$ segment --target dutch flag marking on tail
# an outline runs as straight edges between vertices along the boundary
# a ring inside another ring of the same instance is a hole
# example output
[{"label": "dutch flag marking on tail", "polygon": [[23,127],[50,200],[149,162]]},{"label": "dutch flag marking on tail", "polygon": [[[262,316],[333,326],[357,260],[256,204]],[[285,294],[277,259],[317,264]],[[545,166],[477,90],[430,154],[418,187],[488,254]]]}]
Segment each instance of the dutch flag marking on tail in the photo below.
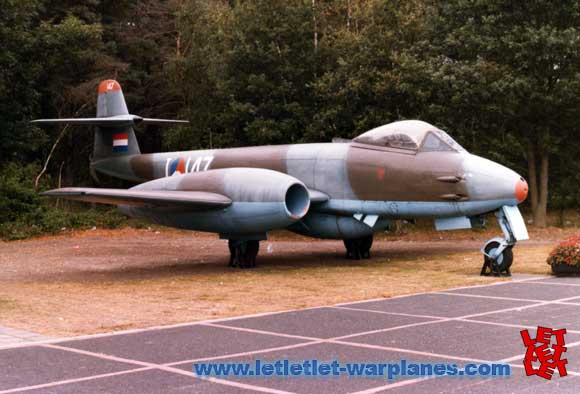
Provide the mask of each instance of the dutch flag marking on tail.
[{"label": "dutch flag marking on tail", "polygon": [[124,152],[128,151],[128,134],[126,133],[119,133],[113,135],[113,152]]}]

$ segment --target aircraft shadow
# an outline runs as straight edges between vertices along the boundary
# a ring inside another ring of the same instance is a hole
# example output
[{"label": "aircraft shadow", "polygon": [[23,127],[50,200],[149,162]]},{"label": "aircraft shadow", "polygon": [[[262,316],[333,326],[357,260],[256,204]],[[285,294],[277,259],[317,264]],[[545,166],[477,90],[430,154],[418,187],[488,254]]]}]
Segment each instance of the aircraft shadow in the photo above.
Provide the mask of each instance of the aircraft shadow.
[{"label": "aircraft shadow", "polygon": [[[70,270],[57,273],[35,273],[33,280],[94,282],[99,281],[121,281],[153,278],[216,275],[235,275],[247,272],[266,272],[271,273],[277,271],[315,270],[320,268],[390,264],[401,261],[420,261],[429,258],[436,258],[455,253],[478,251],[477,243],[424,242],[410,243],[379,241],[373,246],[370,260],[346,260],[342,242],[337,241],[335,245],[327,242],[318,251],[316,242],[309,242],[307,247],[302,246],[296,250],[291,250],[291,243],[279,243],[270,241],[273,250],[269,253],[265,241],[258,257],[258,267],[251,269],[228,268],[227,264],[229,257],[226,245],[213,247],[211,255],[206,255],[202,258],[186,257],[175,258],[170,256],[148,257],[140,261],[125,262],[121,265],[115,261],[69,267]],[[192,256],[196,251],[192,250]]]}]

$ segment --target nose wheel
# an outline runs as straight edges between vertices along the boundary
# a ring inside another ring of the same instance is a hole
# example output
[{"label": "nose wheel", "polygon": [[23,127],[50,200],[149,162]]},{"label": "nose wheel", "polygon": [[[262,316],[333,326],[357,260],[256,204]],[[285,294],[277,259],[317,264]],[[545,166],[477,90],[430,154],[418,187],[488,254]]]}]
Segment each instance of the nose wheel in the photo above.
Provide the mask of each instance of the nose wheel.
[{"label": "nose wheel", "polygon": [[513,262],[513,248],[516,244],[516,240],[508,219],[503,209],[499,209],[496,213],[499,225],[504,234],[505,238],[493,238],[487,242],[481,250],[484,255],[484,261],[480,275],[483,276],[511,276],[510,268]]},{"label": "nose wheel", "polygon": [[482,276],[511,276],[510,268],[513,262],[513,250],[512,252],[513,245],[502,247],[502,243],[499,241],[490,241],[484,248],[484,262],[481,273]]},{"label": "nose wheel", "polygon": [[343,240],[346,250],[346,258],[354,260],[366,259],[370,259],[370,250],[372,246],[373,240],[373,236],[372,235],[360,238],[352,239],[347,239]]}]

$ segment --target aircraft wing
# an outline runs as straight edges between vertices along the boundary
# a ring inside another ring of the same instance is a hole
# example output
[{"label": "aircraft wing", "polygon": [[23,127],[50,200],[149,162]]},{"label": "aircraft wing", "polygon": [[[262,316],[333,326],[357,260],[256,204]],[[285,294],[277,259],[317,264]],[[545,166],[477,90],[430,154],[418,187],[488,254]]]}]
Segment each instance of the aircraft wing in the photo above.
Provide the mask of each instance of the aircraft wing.
[{"label": "aircraft wing", "polygon": [[60,188],[41,193],[41,195],[46,196],[89,202],[118,205],[149,206],[154,207],[176,207],[198,209],[215,209],[224,208],[232,204],[232,200],[225,196],[220,194],[200,191],[155,191],[115,189],[85,188]]}]

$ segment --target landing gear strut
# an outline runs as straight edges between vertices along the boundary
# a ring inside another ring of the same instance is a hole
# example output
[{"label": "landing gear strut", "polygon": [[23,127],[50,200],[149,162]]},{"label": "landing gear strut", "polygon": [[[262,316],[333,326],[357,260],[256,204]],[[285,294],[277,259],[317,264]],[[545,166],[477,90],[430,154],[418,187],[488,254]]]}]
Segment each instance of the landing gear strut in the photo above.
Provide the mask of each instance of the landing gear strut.
[{"label": "landing gear strut", "polygon": [[513,261],[513,252],[512,250],[516,243],[516,239],[510,226],[509,220],[507,218],[502,208],[496,212],[496,214],[499,224],[504,234],[505,238],[494,237],[486,243],[482,249],[482,253],[484,254],[484,263],[480,275],[483,276],[511,276],[510,268]]},{"label": "landing gear strut", "polygon": [[254,268],[256,265],[256,259],[259,249],[259,240],[240,240],[228,239],[228,245],[230,252],[230,260],[228,265],[229,267],[250,268]]},{"label": "landing gear strut", "polygon": [[366,259],[370,259],[370,250],[372,246],[373,240],[373,235],[368,235],[370,236],[354,239],[345,239],[344,244],[346,248],[346,258],[354,260]]}]

